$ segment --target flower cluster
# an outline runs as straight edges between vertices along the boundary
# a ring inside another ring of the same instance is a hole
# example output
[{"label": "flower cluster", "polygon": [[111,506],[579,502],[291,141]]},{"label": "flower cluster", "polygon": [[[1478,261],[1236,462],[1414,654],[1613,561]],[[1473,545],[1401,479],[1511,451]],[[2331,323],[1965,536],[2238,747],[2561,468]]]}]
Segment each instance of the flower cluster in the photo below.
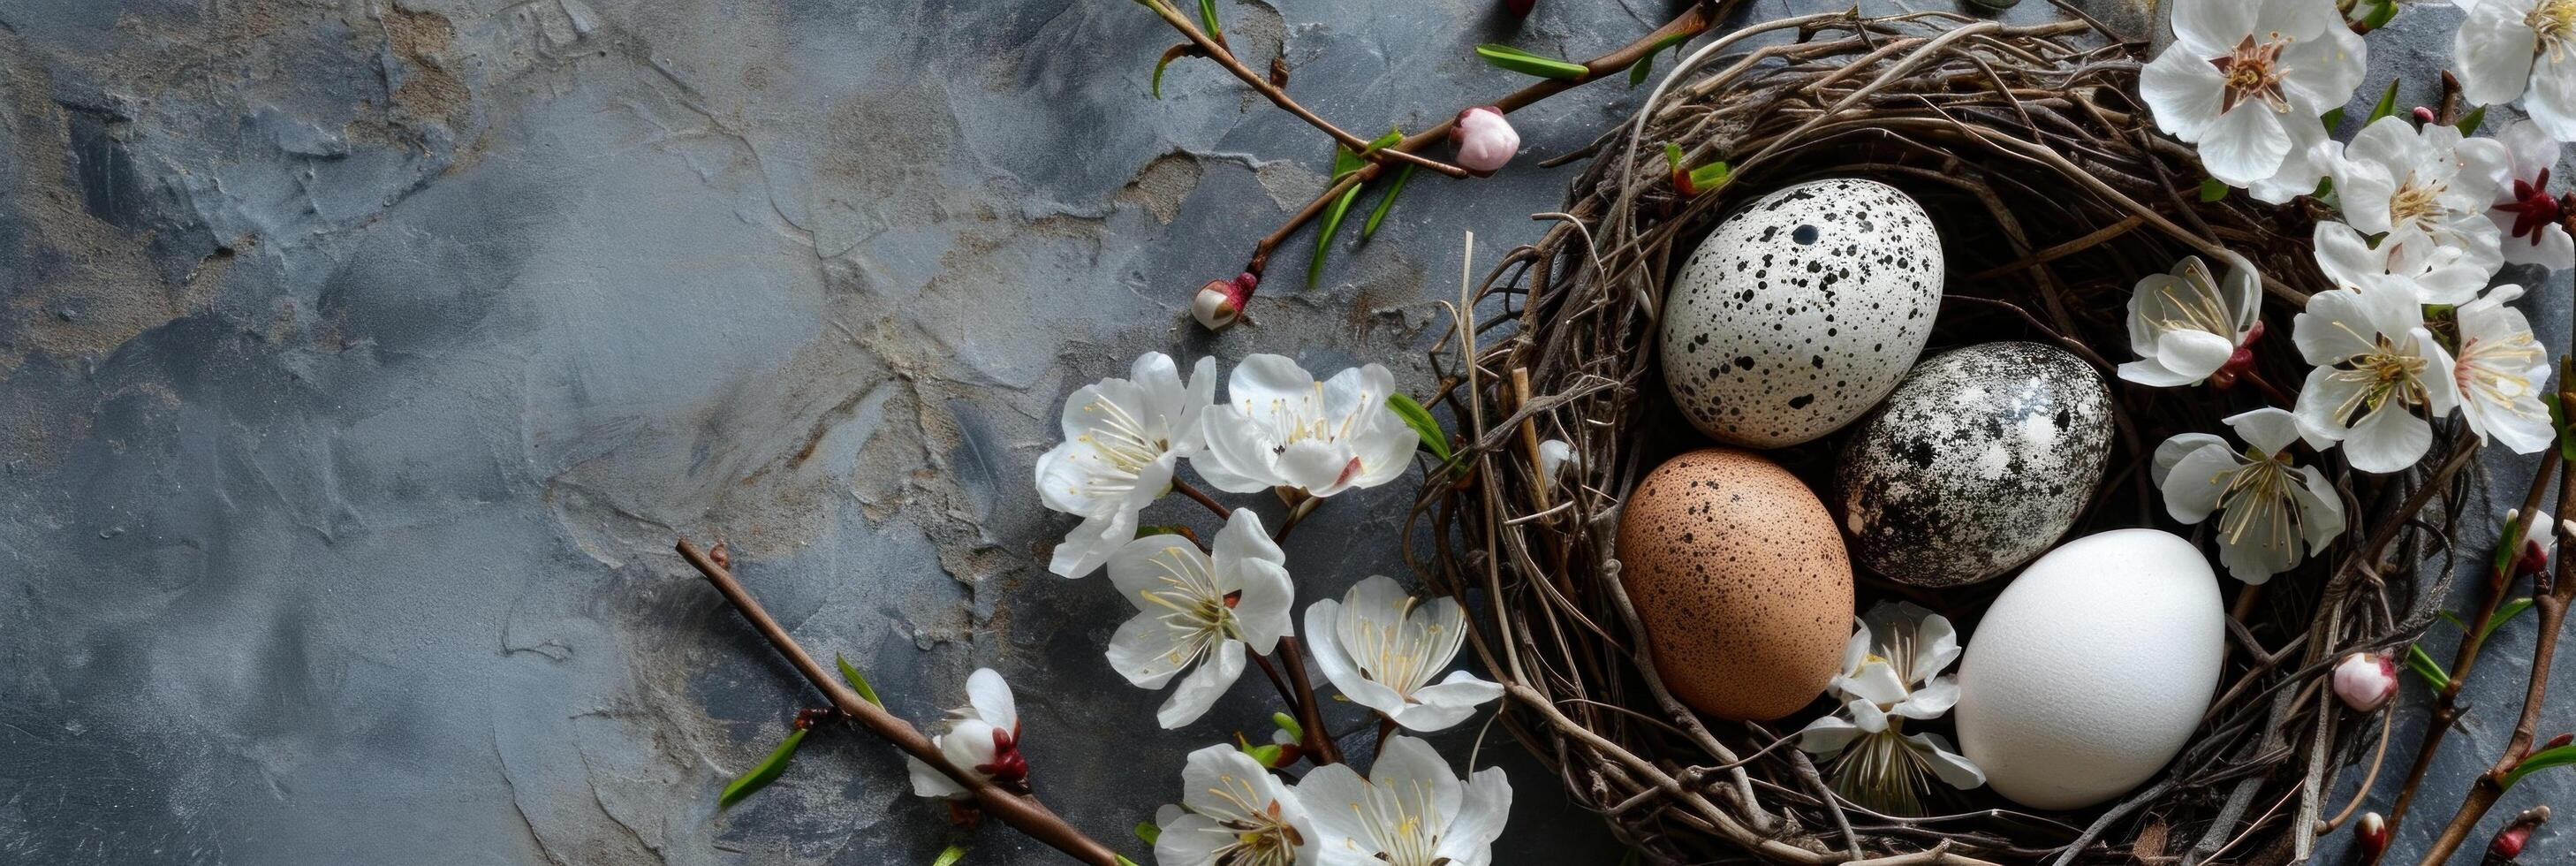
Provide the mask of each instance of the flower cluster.
[{"label": "flower cluster", "polygon": [[2144,70],[2140,87],[2161,128],[2194,144],[2213,177],[2273,203],[2312,193],[2338,213],[2314,229],[2314,263],[2335,287],[2312,296],[2291,321],[2293,342],[2308,369],[2293,398],[2262,379],[2248,347],[2262,336],[2262,278],[2250,262],[2230,253],[2222,281],[2197,256],[2139,282],[2129,306],[2129,336],[2138,360],[2120,365],[2120,377],[2145,386],[2229,386],[2250,378],[2280,404],[2227,418],[2243,447],[2206,433],[2177,434],[2157,450],[2154,471],[2171,517],[2189,524],[2216,517],[2223,562],[2238,579],[2259,584],[2320,551],[2346,528],[2341,496],[2297,446],[2369,473],[2396,473],[2423,459],[2436,424],[2456,415],[2470,432],[2525,454],[2544,448],[2554,435],[2542,395],[2549,368],[2528,321],[2508,304],[2523,294],[2519,285],[2488,285],[2507,263],[2567,268],[2576,254],[2548,180],[2562,142],[2576,137],[2575,113],[2576,69],[2565,57],[2576,48],[2576,0],[2472,0],[2455,48],[2467,97],[2483,104],[2507,101],[2529,90],[2532,118],[2489,138],[2472,138],[2460,128],[2401,116],[2376,117],[2346,144],[2329,138],[2318,115],[2342,107],[2356,85],[2364,48],[2329,0],[2182,0],[2173,10],[2177,41]]},{"label": "flower cluster", "polygon": [[1384,741],[1369,775],[1363,776],[1344,763],[1319,767],[1291,786],[1231,746],[1212,746],[1191,754],[1183,779],[1183,801],[1158,813],[1154,847],[1158,866],[1485,866],[1493,861],[1491,845],[1503,830],[1513,795],[1504,771],[1490,767],[1461,781],[1431,746],[1417,739],[1394,735]]}]

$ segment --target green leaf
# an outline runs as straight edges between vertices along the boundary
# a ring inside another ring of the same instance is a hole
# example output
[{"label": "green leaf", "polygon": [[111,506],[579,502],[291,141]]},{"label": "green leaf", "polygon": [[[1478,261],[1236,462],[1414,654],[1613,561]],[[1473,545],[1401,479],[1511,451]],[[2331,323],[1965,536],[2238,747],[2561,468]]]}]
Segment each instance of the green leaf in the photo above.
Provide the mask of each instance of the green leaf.
[{"label": "green leaf", "polygon": [[2470,111],[2459,120],[2457,127],[2463,137],[2473,135],[2482,124],[2487,109],[2485,105],[2480,105]]},{"label": "green leaf", "polygon": [[2502,788],[2508,790],[2525,776],[2545,769],[2576,764],[2576,744],[2546,749],[2526,757],[2507,773],[2502,782]]},{"label": "green leaf", "polygon": [[2448,622],[2465,634],[2468,630],[2468,625],[2455,614],[2447,610],[2437,611],[2437,616]]},{"label": "green leaf", "polygon": [[2365,124],[2374,123],[2381,119],[2394,115],[2396,111],[2396,103],[2400,80],[2392,80],[2381,98],[2369,116]]},{"label": "green leaf", "polygon": [[1387,403],[1418,435],[1425,448],[1431,452],[1444,466],[1450,459],[1451,453],[1447,436],[1428,410],[1407,394],[1399,392],[1389,396]]},{"label": "green leaf", "polygon": [[1373,153],[1386,147],[1394,145],[1402,140],[1401,129],[1390,128],[1390,132],[1368,143],[1366,153],[1353,152],[1348,147],[1336,145],[1332,176],[1336,180],[1367,165],[1369,161],[1366,154]]},{"label": "green leaf", "polygon": [[2411,645],[2408,651],[2407,666],[2437,689],[2448,688],[2451,679],[2438,662],[2434,661],[2423,649],[2420,645]]},{"label": "green leaf", "polygon": [[1193,46],[1188,43],[1182,43],[1173,46],[1165,52],[1154,67],[1150,83],[1150,95],[1155,99],[1160,100],[1160,83],[1168,66],[1175,61],[1193,53]]},{"label": "green leaf", "polygon": [[2515,617],[2534,608],[2534,599],[2527,597],[2512,600],[2501,605],[2490,620],[2480,637],[2482,642],[2499,628]]},{"label": "green leaf", "polygon": [[1214,0],[1200,0],[1200,14],[1205,29],[1211,40],[1222,39],[1222,32],[1218,19],[1217,10]]},{"label": "green leaf", "polygon": [[1272,767],[1278,764],[1282,751],[1281,747],[1276,744],[1265,744],[1242,749],[1245,754],[1253,758],[1256,762],[1265,767]]},{"label": "green leaf", "polygon": [[1122,855],[1115,855],[1119,866],[1138,866],[1138,864]]},{"label": "green leaf", "polygon": [[2576,435],[2576,431],[2571,431],[2569,417],[2561,405],[2557,392],[2545,392],[2543,398],[2549,409],[2553,428],[2556,434],[2563,461],[2576,465]]},{"label": "green leaf", "polygon": [[[1287,733],[1292,738],[1302,741],[1305,735],[1303,727],[1295,718],[1284,712],[1273,712],[1272,720],[1277,728]],[[1405,398],[1410,401],[1409,397]]]},{"label": "green leaf", "polygon": [[2345,110],[2340,106],[2323,114],[2320,119],[2322,123],[2330,133],[2339,126],[2345,116]]},{"label": "green leaf", "polygon": [[1308,273],[1308,287],[1312,288],[1320,282],[1320,277],[1331,249],[1330,244],[1347,212],[1361,191],[1361,186],[1355,184],[1333,203],[1326,212],[1317,237],[1312,261]]},{"label": "green leaf", "polygon": [[863,675],[844,658],[836,654],[835,659],[839,671],[858,693],[861,697],[882,708],[884,703]]},{"label": "green leaf", "polygon": [[2210,178],[2203,181],[2200,185],[2198,195],[2201,202],[2215,202],[2224,198],[2232,188],[2224,182],[2214,178]]},{"label": "green leaf", "polygon": [[[2504,573],[2511,562],[2518,554],[2522,537],[2521,528],[2522,521],[2518,519],[2506,522],[2491,557],[2491,572],[2500,574]],[[2466,627],[2462,624],[2462,630],[2466,632]],[[2553,421],[2556,416],[2553,410]]]},{"label": "green leaf", "polygon": [[728,808],[744,798],[768,785],[781,775],[809,730],[800,728],[792,731],[769,755],[747,772],[733,780],[722,790],[719,802],[719,809]]},{"label": "green leaf", "polygon": [[1361,233],[1361,238],[1364,242],[1373,235],[1389,212],[1418,165],[1407,162],[1400,168],[1378,204],[1364,224]]},{"label": "green leaf", "polygon": [[1687,40],[1692,34],[1685,32],[1678,32],[1664,37],[1653,44],[1647,50],[1629,70],[1629,86],[1633,88],[1641,84],[1650,77],[1655,55],[1665,49],[1679,44]]},{"label": "green leaf", "polygon": [[2366,29],[2375,29],[2385,26],[2394,18],[2398,10],[2396,0],[2380,0],[2379,4],[2366,16],[2360,21]]},{"label": "green leaf", "polygon": [[961,844],[951,844],[932,862],[932,866],[953,866],[964,858],[968,850]]},{"label": "green leaf", "polygon": [[1725,161],[1721,160],[1692,169],[1688,174],[1695,193],[1704,194],[1714,190],[1731,179],[1731,169]]},{"label": "green leaf", "polygon": [[1684,150],[1676,143],[1668,141],[1664,146],[1665,154],[1670,168],[1675,171],[1680,171],[1683,167]]},{"label": "green leaf", "polygon": [[1148,845],[1156,844],[1162,831],[1159,826],[1150,821],[1138,822],[1133,829],[1134,834]]},{"label": "green leaf", "polygon": [[1534,54],[1511,46],[1487,43],[1476,46],[1475,52],[1490,64],[1500,68],[1538,77],[1560,80],[1579,80],[1589,73],[1588,68],[1582,65]]}]

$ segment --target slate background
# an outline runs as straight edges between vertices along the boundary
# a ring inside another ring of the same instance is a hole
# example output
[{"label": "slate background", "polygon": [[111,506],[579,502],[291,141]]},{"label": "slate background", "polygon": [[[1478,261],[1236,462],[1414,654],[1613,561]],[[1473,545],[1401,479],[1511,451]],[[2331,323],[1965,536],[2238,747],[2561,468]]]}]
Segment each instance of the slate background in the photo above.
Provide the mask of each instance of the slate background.
[{"label": "slate background", "polygon": [[[0,861],[36,864],[924,863],[953,837],[938,809],[911,799],[892,753],[856,737],[820,737],[771,791],[720,816],[715,791],[765,752],[807,690],[668,550],[673,534],[730,541],[747,583],[807,645],[860,662],[907,717],[932,717],[976,665],[1001,667],[1018,688],[1042,785],[1061,812],[1113,844],[1175,792],[1179,756],[1266,716],[1258,677],[1202,723],[1171,733],[1141,723],[1162,697],[1119,682],[1098,654],[1127,607],[1101,583],[1045,575],[1042,552],[1073,522],[1038,508],[1027,486],[1064,394],[1151,349],[1193,357],[1283,351],[1322,371],[1377,359],[1416,386],[1470,228],[1486,253],[1534,238],[1572,169],[1537,169],[1622,115],[1629,92],[1602,84],[1516,114],[1528,154],[1502,177],[1468,184],[1421,176],[1376,242],[1338,257],[1320,288],[1296,287],[1305,240],[1284,248],[1253,327],[1209,339],[1181,320],[1188,289],[1237,267],[1251,240],[1324,185],[1324,142],[1202,62],[1175,64],[1158,102],[1144,96],[1152,57],[1172,38],[1150,14],[1115,0],[923,4],[850,0],[16,0],[0,6],[0,301]],[[1247,57],[1285,56],[1302,99],[1356,130],[1423,125],[1522,83],[1469,53],[1483,40],[1589,57],[1660,23],[1674,3],[1551,0],[1517,26],[1484,0],[1387,4],[1226,0],[1227,30]],[[1403,566],[1393,551],[1407,484],[1337,499],[1288,545],[1306,599]],[[1499,738],[1479,758],[1513,765],[1519,797],[1501,863],[1613,862],[1606,835]],[[2375,68],[2352,114],[2402,71],[2410,104],[2427,100],[2455,9],[2411,5],[2398,26],[2371,39]],[[2447,751],[2428,803],[2440,811],[2504,734],[2504,712],[2478,712]],[[2499,638],[2476,698],[2510,707],[2531,638],[2527,626]],[[1057,862],[1013,833],[986,830],[969,863]],[[2552,346],[2566,346],[2565,275],[2528,301]],[[2499,815],[2570,790],[2554,776],[2516,789]],[[1748,15],[1767,17],[1841,5],[1763,0]],[[2143,0],[2094,0],[2104,13],[2143,21]],[[1469,728],[1437,739],[1459,761],[1475,739]],[[2409,822],[2407,848],[2439,820]]]}]

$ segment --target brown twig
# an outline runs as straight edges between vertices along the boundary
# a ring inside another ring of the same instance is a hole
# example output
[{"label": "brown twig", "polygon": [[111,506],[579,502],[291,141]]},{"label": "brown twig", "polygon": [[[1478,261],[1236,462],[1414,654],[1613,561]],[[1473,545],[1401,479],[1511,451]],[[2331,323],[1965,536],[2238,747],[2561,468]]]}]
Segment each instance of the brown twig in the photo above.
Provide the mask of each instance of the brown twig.
[{"label": "brown twig", "polygon": [[1331,136],[1339,144],[1377,164],[1393,161],[1412,163],[1452,177],[1467,178],[1471,174],[1461,167],[1393,148],[1372,149],[1369,142],[1327,121],[1291,98],[1280,85],[1240,61],[1220,39],[1212,37],[1164,0],[1142,1],[1194,44],[1197,53],[1213,60],[1275,105]]},{"label": "brown twig", "polygon": [[1103,866],[1119,866],[1121,859],[1115,852],[1079,831],[1034,798],[1003,790],[981,775],[958,768],[918,729],[861,696],[824,670],[733,577],[728,570],[683,538],[675,548],[755,629],[843,714],[915,759],[920,760],[966,789],[978,807],[1027,835],[1082,862]]},{"label": "brown twig", "polygon": [[[1620,73],[1646,57],[1659,42],[1675,34],[1699,35],[1730,12],[1744,0],[1701,0],[1659,28],[1622,47],[1583,63],[1588,72],[1574,79],[1545,79],[1487,103],[1506,114],[1577,86]],[[1262,274],[1273,251],[1289,237],[1318,216],[1349,189],[1379,177],[1383,163],[1373,163],[1343,176],[1256,244],[1244,270],[1257,275]],[[1447,139],[1454,122],[1452,118],[1404,138],[1383,150],[1410,154]]]},{"label": "brown twig", "polygon": [[1305,728],[1304,747],[1317,764],[1340,763],[1343,759],[1338,744],[1324,728],[1320,714],[1319,702],[1306,669],[1299,641],[1295,635],[1281,637],[1277,650],[1299,699],[1293,701],[1301,726]]},{"label": "brown twig", "polygon": [[[2459,695],[2478,658],[2490,623],[2507,592],[2514,556],[2508,553],[2489,569],[2488,580],[2476,615],[2468,620],[2450,668],[2448,682],[2435,688],[2433,709],[2406,778],[2385,818],[2391,833],[2408,812],[2444,739],[2461,715]],[[2528,538],[2552,475],[2560,468],[2561,456],[2557,448],[2546,449],[2522,502],[2513,537]]]},{"label": "brown twig", "polygon": [[[2505,792],[2505,779],[2529,756],[2540,715],[2545,706],[2557,641],[2571,601],[2576,601],[2576,557],[2562,554],[2553,565],[2554,572],[2546,587],[2535,587],[2534,608],[2537,615],[2534,650],[2523,707],[2512,733],[2494,764],[2476,779],[2461,806],[2426,851],[2422,866],[2444,863]],[[2560,514],[2576,513],[2576,470],[2561,476],[2558,507]],[[2563,405],[2576,397],[2576,384],[2563,375],[2558,396]],[[2491,599],[2485,604],[2491,614],[2495,602]],[[2462,645],[2473,644],[2474,633]],[[2531,520],[2526,509],[2524,522]]]},{"label": "brown twig", "polygon": [[1173,489],[1194,500],[1209,510],[1221,521],[1230,518],[1232,510],[1199,488],[1176,476],[1170,481]]}]

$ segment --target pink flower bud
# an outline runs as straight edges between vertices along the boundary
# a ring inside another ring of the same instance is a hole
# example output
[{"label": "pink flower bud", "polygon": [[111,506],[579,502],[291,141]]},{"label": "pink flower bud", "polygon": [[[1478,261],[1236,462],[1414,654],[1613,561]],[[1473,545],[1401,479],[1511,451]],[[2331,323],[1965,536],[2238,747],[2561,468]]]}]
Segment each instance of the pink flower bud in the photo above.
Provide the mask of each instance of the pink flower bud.
[{"label": "pink flower bud", "polygon": [[2373,712],[2386,705],[2398,690],[2398,681],[2393,660],[2374,653],[2356,652],[2346,656],[2336,664],[2332,674],[2332,685],[2337,695],[2352,709],[2362,712]]},{"label": "pink flower bud", "polygon": [[2431,107],[2417,106],[2412,109],[2412,115],[2417,121],[2419,125],[2433,125],[2438,123],[2437,116]]},{"label": "pink flower bud", "polygon": [[2488,848],[2488,862],[2504,861],[2509,862],[2516,860],[2524,851],[2534,830],[2551,818],[2551,811],[2546,805],[2536,806],[2517,815],[2493,837]]},{"label": "pink flower bud", "polygon": [[1201,287],[1193,298],[1192,317],[1202,326],[1212,331],[1221,330],[1236,323],[1258,283],[1258,277],[1246,271],[1232,280],[1212,280]]},{"label": "pink flower bud", "polygon": [[2390,839],[2390,834],[2384,819],[2380,813],[2374,811],[2363,814],[2354,827],[2354,832],[2359,843],[2362,862],[2374,862],[2387,849]]},{"label": "pink flower bud", "polygon": [[1457,165],[1479,176],[1490,175],[1508,163],[1520,148],[1520,138],[1499,109],[1490,105],[1465,109],[1457,116],[1450,134],[1451,141],[1457,152]]}]

